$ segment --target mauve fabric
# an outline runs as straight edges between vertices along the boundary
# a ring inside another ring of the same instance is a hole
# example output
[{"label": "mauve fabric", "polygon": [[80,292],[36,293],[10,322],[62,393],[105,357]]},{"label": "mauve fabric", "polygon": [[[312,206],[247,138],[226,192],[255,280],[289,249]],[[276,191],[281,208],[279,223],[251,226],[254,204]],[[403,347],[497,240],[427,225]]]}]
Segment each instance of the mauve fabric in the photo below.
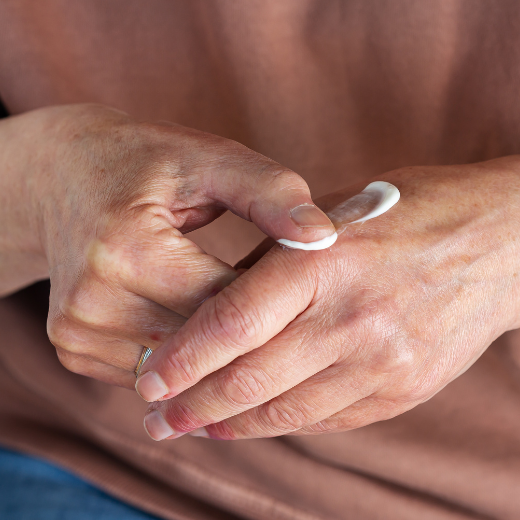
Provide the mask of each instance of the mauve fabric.
[{"label": "mauve fabric", "polygon": [[[0,0],[0,95],[11,115],[55,103],[98,102],[120,108],[140,118],[172,121],[235,139],[297,171],[308,181],[315,197],[398,167],[412,165],[466,163],[520,152],[520,6],[517,1],[457,0],[423,1],[413,0],[152,0]],[[321,436],[223,442],[187,437],[157,444],[147,438],[141,423],[146,406],[136,394],[69,373],[60,365],[45,330],[47,286],[41,284],[0,301],[0,443],[46,457],[89,479],[111,494],[166,519],[399,520],[520,519],[520,335],[511,331],[495,342],[471,369],[426,403],[397,418],[351,432]],[[233,263],[255,246],[263,235],[250,224],[229,215],[190,235],[209,252]]]}]

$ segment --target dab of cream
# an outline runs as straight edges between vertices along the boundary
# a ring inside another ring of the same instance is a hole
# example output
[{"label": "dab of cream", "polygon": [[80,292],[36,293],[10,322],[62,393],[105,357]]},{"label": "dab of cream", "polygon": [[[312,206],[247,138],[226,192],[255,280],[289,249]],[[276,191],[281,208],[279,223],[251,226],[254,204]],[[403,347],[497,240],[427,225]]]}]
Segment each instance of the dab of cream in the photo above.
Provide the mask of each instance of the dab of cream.
[{"label": "dab of cream", "polygon": [[330,236],[320,240],[308,243],[299,242],[286,239],[278,239],[277,242],[284,246],[295,249],[308,250],[320,250],[328,248],[332,246],[336,241],[338,237],[337,231]]},{"label": "dab of cream", "polygon": [[[335,206],[328,214],[332,221],[340,222],[342,226],[349,224],[360,223],[379,216],[386,212],[398,202],[400,197],[400,192],[395,186],[387,182],[381,181],[376,181],[371,183],[359,194]],[[321,250],[331,247],[336,241],[338,237],[338,233],[336,231],[333,235],[317,241],[306,243],[284,239],[279,239],[278,243],[289,248],[305,250]]]}]

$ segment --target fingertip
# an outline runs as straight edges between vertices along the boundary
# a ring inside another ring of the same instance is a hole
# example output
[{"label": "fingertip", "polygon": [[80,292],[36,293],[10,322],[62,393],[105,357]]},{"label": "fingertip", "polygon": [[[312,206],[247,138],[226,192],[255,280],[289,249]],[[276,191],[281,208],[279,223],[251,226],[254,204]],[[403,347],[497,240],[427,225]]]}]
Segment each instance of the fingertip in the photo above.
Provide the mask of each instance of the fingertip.
[{"label": "fingertip", "polygon": [[149,437],[155,441],[159,441],[167,439],[175,439],[185,435],[186,432],[177,432],[171,427],[162,414],[157,410],[152,410],[146,414],[143,423],[144,428]]},{"label": "fingertip", "polygon": [[[243,193],[245,202],[249,199],[249,204],[241,204],[247,208],[248,212],[233,210],[239,215],[246,214],[248,219],[252,220],[258,228],[275,240],[282,239],[305,242],[311,242],[319,240],[331,235],[336,231],[334,225],[326,214],[313,203],[308,185],[302,177],[293,171],[285,169],[281,170],[270,168],[263,172],[253,186],[245,186],[253,193]],[[240,202],[242,198],[238,197],[236,201]]]},{"label": "fingertip", "polygon": [[282,240],[305,243],[310,243],[320,241],[326,239],[330,239],[336,232],[334,225],[326,214],[313,203],[302,203],[289,210],[289,219],[291,226],[287,228],[285,236],[277,237],[278,241]]},{"label": "fingertip", "polygon": [[289,213],[291,218],[296,225],[301,228],[334,228],[332,222],[324,212],[312,203],[303,203],[291,209]]},{"label": "fingertip", "polygon": [[157,372],[153,371],[148,371],[139,376],[135,384],[135,388],[138,395],[146,401],[151,403],[159,400],[169,394],[169,388]]}]

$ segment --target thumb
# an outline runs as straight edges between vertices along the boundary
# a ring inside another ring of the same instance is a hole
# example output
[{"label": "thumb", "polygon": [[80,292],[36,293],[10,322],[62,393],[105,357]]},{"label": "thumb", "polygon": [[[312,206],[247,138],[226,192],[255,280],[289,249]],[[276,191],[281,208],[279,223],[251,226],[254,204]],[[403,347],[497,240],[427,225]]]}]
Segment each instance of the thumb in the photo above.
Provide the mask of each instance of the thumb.
[{"label": "thumb", "polygon": [[222,205],[239,216],[256,224],[258,228],[271,237],[285,245],[296,247],[293,243],[307,244],[329,238],[335,236],[335,228],[329,218],[313,203],[307,183],[296,173],[261,155],[235,142],[234,152],[219,160],[217,165],[204,172],[209,175],[204,183],[207,195],[218,205]]}]

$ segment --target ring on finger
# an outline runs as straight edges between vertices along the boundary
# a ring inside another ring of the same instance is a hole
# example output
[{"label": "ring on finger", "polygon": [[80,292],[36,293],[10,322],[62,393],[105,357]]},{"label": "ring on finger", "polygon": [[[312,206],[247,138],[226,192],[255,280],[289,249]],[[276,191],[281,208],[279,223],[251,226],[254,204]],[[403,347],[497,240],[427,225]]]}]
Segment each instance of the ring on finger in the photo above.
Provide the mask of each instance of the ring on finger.
[{"label": "ring on finger", "polygon": [[144,363],[153,352],[152,348],[147,347],[143,347],[143,350],[141,356],[137,365],[134,371],[135,377],[138,378],[140,371],[141,368]]}]

